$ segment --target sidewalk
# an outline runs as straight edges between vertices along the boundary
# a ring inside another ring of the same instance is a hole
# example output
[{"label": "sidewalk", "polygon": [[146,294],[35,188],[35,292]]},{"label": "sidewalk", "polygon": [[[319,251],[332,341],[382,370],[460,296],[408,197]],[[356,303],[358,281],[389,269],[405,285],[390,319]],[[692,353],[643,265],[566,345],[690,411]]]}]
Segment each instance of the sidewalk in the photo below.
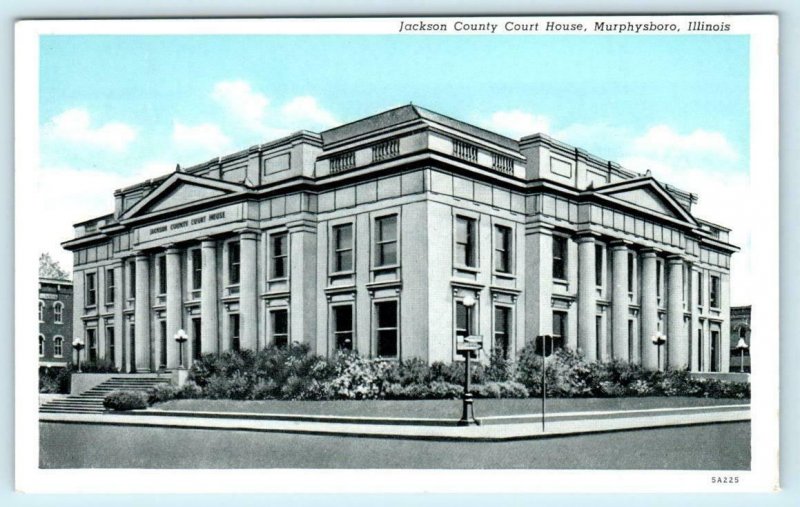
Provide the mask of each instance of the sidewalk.
[{"label": "sidewalk", "polygon": [[480,417],[480,426],[456,426],[457,419],[366,417],[311,415],[172,411],[153,409],[124,413],[82,414],[40,413],[40,422],[123,425],[272,432],[363,437],[471,441],[499,441],[638,429],[742,421],[750,421],[750,405],[723,405],[710,407],[665,408],[634,410],[570,412],[547,415],[543,432],[540,414]]}]

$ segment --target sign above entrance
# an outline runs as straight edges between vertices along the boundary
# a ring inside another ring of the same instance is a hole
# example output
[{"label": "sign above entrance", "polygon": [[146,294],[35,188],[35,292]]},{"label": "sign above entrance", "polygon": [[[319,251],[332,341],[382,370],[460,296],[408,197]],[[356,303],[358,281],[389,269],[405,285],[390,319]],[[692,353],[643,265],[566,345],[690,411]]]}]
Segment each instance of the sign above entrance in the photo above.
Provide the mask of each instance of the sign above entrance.
[{"label": "sign above entrance", "polygon": [[205,229],[219,226],[242,220],[242,204],[235,204],[215,209],[137,228],[136,233],[136,240],[139,244],[164,238],[169,238],[187,233],[194,233]]}]

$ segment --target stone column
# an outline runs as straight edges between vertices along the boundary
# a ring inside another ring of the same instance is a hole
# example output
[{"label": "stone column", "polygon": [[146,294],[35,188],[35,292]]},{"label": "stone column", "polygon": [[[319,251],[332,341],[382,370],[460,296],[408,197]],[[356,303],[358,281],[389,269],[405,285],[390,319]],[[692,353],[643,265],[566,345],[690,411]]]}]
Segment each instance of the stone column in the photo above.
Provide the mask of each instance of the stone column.
[{"label": "stone column", "polygon": [[[652,250],[642,252],[642,278],[640,288],[641,310],[641,345],[642,367],[652,370],[657,370],[658,352],[652,341],[652,337],[657,333],[658,327],[656,275],[657,264],[656,259],[656,252]],[[662,345],[662,357],[665,352]]]},{"label": "stone column", "polygon": [[552,226],[534,223],[526,225],[525,250],[530,261],[525,272],[525,318],[526,340],[534,340],[538,335],[552,334]]},{"label": "stone column", "polygon": [[216,241],[212,239],[204,239],[201,244],[202,256],[201,317],[201,353],[218,353],[218,290]]},{"label": "stone column", "polygon": [[680,256],[673,256],[668,258],[667,271],[667,335],[668,365],[671,370],[685,370],[689,364],[689,345],[688,338],[685,334],[684,323],[683,296],[683,280],[684,262]]},{"label": "stone column", "polygon": [[624,242],[616,242],[611,245],[612,253],[612,277],[613,281],[611,298],[612,336],[612,348],[613,358],[625,361],[633,361],[634,358],[629,357],[628,332],[629,310],[628,279],[631,275],[628,271],[628,248]]},{"label": "stone column", "polygon": [[595,237],[590,234],[583,234],[576,237],[578,248],[578,345],[587,361],[597,361],[597,342],[598,338],[596,330],[597,298],[595,275]]},{"label": "stone column", "polygon": [[120,261],[114,268],[115,285],[114,316],[113,320],[114,326],[115,354],[112,359],[118,370],[122,372],[126,371],[125,353],[127,348],[125,342],[125,324],[123,312],[126,297],[124,267],[125,261]]},{"label": "stone column", "polygon": [[137,372],[150,372],[153,360],[151,353],[151,321],[150,281],[149,257],[145,254],[139,254],[136,258],[136,290],[135,313],[135,367]]},{"label": "stone column", "polygon": [[[313,346],[316,332],[316,280],[317,258],[316,253],[317,243],[315,222],[305,220],[300,222],[289,224],[289,260],[290,264],[287,268],[290,275],[290,289],[291,293],[290,308],[290,342],[295,341]],[[362,348],[359,350],[369,350],[369,348]]]},{"label": "stone column", "polygon": [[255,232],[245,231],[240,234],[240,303],[240,339],[241,349],[257,350],[257,332],[258,328],[257,301],[257,236]]},{"label": "stone column", "polygon": [[691,314],[689,330],[690,336],[691,351],[690,366],[691,371],[700,371],[700,342],[698,339],[698,332],[701,328],[699,320],[699,313],[697,307],[699,303],[697,292],[697,274],[691,267],[688,271],[688,279],[687,281],[690,285],[688,307]]},{"label": "stone column", "polygon": [[[173,369],[179,367],[179,358],[178,345],[174,338],[176,334],[182,327],[182,318],[183,306],[181,284],[181,274],[180,249],[173,247],[168,247],[166,251],[166,266],[167,290],[166,313],[167,337],[167,367]],[[184,344],[184,349],[188,348]],[[184,361],[184,365],[189,364]]]}]

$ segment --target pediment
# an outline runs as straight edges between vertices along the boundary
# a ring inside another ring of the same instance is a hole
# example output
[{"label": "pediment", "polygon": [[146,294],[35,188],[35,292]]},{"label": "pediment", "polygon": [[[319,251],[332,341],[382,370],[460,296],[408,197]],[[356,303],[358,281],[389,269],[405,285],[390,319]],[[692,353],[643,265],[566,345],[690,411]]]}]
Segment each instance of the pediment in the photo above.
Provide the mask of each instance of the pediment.
[{"label": "pediment", "polygon": [[639,179],[626,181],[600,187],[595,191],[599,194],[619,200],[639,208],[664,216],[696,225],[696,221],[688,211],[655,180],[651,176]]},{"label": "pediment", "polygon": [[188,175],[183,173],[174,173],[143,199],[131,208],[126,211],[123,218],[128,218],[171,209],[175,209],[201,201],[209,200],[245,190],[245,186],[213,179]]}]

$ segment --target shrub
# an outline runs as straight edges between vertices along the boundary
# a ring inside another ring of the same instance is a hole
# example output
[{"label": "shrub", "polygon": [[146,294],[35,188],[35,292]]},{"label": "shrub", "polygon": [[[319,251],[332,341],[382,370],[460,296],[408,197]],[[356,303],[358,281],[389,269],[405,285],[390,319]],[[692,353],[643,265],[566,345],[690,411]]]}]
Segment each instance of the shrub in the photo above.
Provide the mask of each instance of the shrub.
[{"label": "shrub", "polygon": [[91,362],[87,361],[81,363],[81,369],[83,373],[118,373],[118,370],[115,365],[113,361],[106,359],[98,359],[97,361]]},{"label": "shrub", "polygon": [[180,391],[179,388],[170,384],[159,384],[148,390],[148,403],[151,405],[155,403],[164,402],[177,398]]},{"label": "shrub", "polygon": [[106,409],[118,411],[125,411],[137,409],[145,409],[148,405],[148,397],[147,393],[139,391],[113,391],[104,398],[103,404]]},{"label": "shrub", "polygon": [[355,353],[347,353],[336,356],[335,376],[325,385],[326,398],[335,399],[375,399],[381,396],[383,391],[384,381],[392,367],[390,363],[362,358]]},{"label": "shrub", "polygon": [[[442,382],[454,384],[463,384],[465,376],[465,361],[459,361],[447,364],[440,362],[435,362],[431,365],[429,382]],[[484,376],[484,365],[471,363],[471,381],[476,384],[482,383]]]},{"label": "shrub", "polygon": [[250,398],[253,386],[252,380],[251,376],[237,371],[229,376],[222,374],[216,374],[206,379],[207,384],[204,391],[209,398],[216,399],[227,399],[244,400]]},{"label": "shrub", "polygon": [[502,349],[495,349],[490,352],[490,361],[489,365],[485,370],[485,380],[492,382],[505,382],[513,379],[515,371],[515,366],[513,360],[504,357]]},{"label": "shrub", "polygon": [[195,383],[191,381],[186,381],[184,385],[179,388],[176,394],[176,398],[181,399],[193,399],[200,398],[204,395],[202,389]]}]

